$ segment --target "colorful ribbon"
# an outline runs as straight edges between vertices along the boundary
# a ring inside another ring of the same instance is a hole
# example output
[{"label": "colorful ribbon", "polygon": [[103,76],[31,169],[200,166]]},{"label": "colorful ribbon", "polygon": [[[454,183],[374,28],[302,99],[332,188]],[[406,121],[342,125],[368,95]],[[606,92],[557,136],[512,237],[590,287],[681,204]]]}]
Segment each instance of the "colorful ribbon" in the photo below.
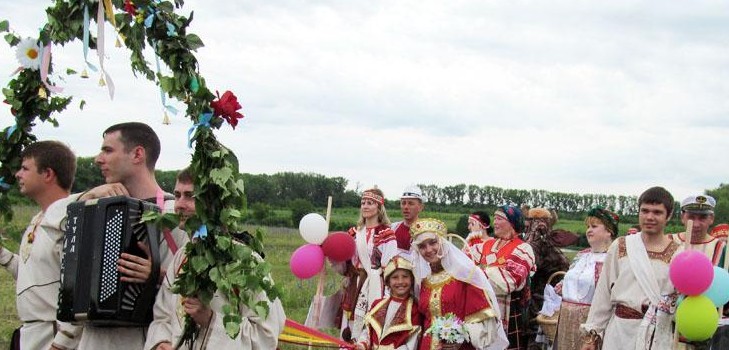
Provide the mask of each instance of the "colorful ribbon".
[{"label": "colorful ribbon", "polygon": [[48,73],[50,65],[51,55],[51,44],[50,42],[40,51],[41,57],[41,80],[48,90],[55,93],[60,93],[64,90],[61,87],[53,86],[48,83]]},{"label": "colorful ribbon", "polygon": [[[164,91],[160,84],[160,97],[163,108],[171,113],[176,116],[178,114],[178,110],[167,102],[167,98]],[[157,53],[157,45],[153,41],[153,48],[155,52],[155,56],[156,68],[158,75],[160,75],[161,69],[160,61],[159,56]]]},{"label": "colorful ribbon", "polygon": [[201,115],[200,120],[189,129],[188,134],[188,147],[192,149],[192,137],[193,133],[197,130],[198,127],[210,127],[210,122],[214,114],[210,113],[205,113]]},{"label": "colorful ribbon", "polygon": [[[106,77],[106,85],[111,99],[113,99],[115,89],[114,84],[109,74],[105,71],[104,66],[104,18],[105,12],[103,2],[99,2],[98,6],[97,19],[98,28],[97,39],[97,53],[99,60],[100,69],[103,76],[102,79]],[[104,81],[100,80],[100,84]]]},{"label": "colorful ribbon", "polygon": [[0,177],[0,188],[7,190],[11,188],[11,185],[8,184],[4,182],[4,177]]},{"label": "colorful ribbon", "polygon": [[203,224],[198,229],[194,234],[192,238],[193,238],[193,240],[197,238],[201,239],[205,239],[207,237],[208,233],[207,226]]},{"label": "colorful ribbon", "polygon": [[149,29],[150,27],[151,29],[155,16],[156,18],[156,9],[150,6],[147,9],[148,13],[149,13],[147,17],[145,18],[144,23],[145,27]]},{"label": "colorful ribbon", "polygon": [[89,44],[90,28],[89,30],[90,22],[90,18],[89,14],[88,5],[84,5],[83,29],[83,36],[82,40],[83,44],[83,51],[84,61],[88,67],[94,72],[96,72],[99,70],[94,65],[89,62],[87,57],[89,48]]},{"label": "colorful ribbon", "polygon": [[[16,131],[18,127],[17,122],[16,124],[7,128],[6,135],[6,139],[10,139],[11,135]],[[1,179],[0,179],[1,182],[3,180]]]}]

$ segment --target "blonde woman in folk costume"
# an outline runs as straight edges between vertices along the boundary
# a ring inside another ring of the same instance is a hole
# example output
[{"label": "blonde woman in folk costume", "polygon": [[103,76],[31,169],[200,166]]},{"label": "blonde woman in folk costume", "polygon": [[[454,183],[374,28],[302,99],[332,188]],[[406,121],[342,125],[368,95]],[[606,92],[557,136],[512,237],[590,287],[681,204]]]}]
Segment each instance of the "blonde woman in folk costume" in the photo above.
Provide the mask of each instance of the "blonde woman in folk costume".
[{"label": "blonde woman in folk costume", "polygon": [[413,239],[414,270],[419,289],[418,308],[423,316],[423,329],[426,330],[435,322],[436,318],[452,313],[464,322],[467,333],[465,342],[461,344],[442,343],[425,332],[418,348],[424,350],[449,349],[459,349],[463,350],[476,349],[503,350],[509,345],[501,320],[494,293],[484,273],[458,248],[445,238],[447,231],[446,226],[442,221],[434,219],[420,219],[410,228]]},{"label": "blonde woman in folk costume", "polygon": [[384,270],[384,279],[390,295],[374,302],[372,307],[365,317],[365,330],[361,333],[356,346],[357,350],[416,350],[422,329],[422,318],[418,310],[413,291],[415,283],[411,258],[404,253],[394,257],[386,266]]},{"label": "blonde woman in folk costume", "polygon": [[585,221],[586,227],[586,236],[590,247],[577,253],[574,260],[564,278],[557,286],[556,291],[562,295],[563,300],[561,305],[557,335],[556,341],[553,348],[561,350],[580,350],[582,343],[580,332],[580,325],[586,321],[597,283],[609,247],[613,239],[617,237],[619,217],[612,212],[600,207],[595,207],[590,210]]},{"label": "blonde woman in folk costume", "polygon": [[363,329],[364,317],[374,301],[383,297],[384,293],[384,284],[382,276],[382,270],[388,261],[397,254],[398,250],[394,231],[390,229],[390,221],[387,215],[384,204],[384,196],[381,190],[374,188],[363,191],[360,207],[360,217],[357,226],[350,228],[349,233],[354,239],[356,244],[356,251],[351,260],[345,263],[333,264],[334,268],[339,272],[345,275],[345,284],[342,304],[341,337],[347,341],[357,340]]}]

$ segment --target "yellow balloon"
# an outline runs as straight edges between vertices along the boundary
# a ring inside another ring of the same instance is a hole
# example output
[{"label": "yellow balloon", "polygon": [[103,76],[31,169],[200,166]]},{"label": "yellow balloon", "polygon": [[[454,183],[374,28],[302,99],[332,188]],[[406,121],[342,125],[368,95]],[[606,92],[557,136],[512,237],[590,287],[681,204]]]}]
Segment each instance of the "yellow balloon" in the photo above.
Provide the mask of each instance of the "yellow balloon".
[{"label": "yellow balloon", "polygon": [[710,339],[717,329],[719,316],[717,310],[712,302],[708,297],[701,295],[695,296],[688,296],[679,305],[676,312],[676,320],[679,333],[688,340],[693,341],[702,341]]}]

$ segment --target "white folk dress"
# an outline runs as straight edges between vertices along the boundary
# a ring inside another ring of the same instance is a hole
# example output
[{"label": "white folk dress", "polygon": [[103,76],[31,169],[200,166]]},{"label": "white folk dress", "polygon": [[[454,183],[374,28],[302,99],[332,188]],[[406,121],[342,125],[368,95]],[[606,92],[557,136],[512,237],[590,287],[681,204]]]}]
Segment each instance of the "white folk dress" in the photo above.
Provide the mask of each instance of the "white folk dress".
[{"label": "white folk dress", "polygon": [[607,253],[593,253],[590,248],[577,253],[572,265],[565,275],[561,283],[562,287],[562,302],[560,310],[557,339],[558,350],[577,350],[581,349],[580,325],[586,321],[597,283]]}]

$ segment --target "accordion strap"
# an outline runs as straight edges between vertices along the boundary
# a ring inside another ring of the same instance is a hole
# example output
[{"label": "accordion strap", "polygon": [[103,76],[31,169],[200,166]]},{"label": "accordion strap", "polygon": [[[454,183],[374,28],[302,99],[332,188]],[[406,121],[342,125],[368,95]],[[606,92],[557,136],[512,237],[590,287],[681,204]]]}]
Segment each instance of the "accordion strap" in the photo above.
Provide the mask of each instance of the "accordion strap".
[{"label": "accordion strap", "polygon": [[[178,247],[174,239],[171,234],[170,230],[165,228],[163,231],[164,238],[172,254],[175,255],[178,249]],[[158,187],[156,194],[156,203],[162,212],[164,212],[165,206],[165,195],[163,191]]]},{"label": "accordion strap", "polygon": [[173,255],[175,255],[178,250],[178,247],[174,239],[171,234],[170,230],[168,229],[164,229],[163,232],[164,238],[167,243],[170,250]]}]

